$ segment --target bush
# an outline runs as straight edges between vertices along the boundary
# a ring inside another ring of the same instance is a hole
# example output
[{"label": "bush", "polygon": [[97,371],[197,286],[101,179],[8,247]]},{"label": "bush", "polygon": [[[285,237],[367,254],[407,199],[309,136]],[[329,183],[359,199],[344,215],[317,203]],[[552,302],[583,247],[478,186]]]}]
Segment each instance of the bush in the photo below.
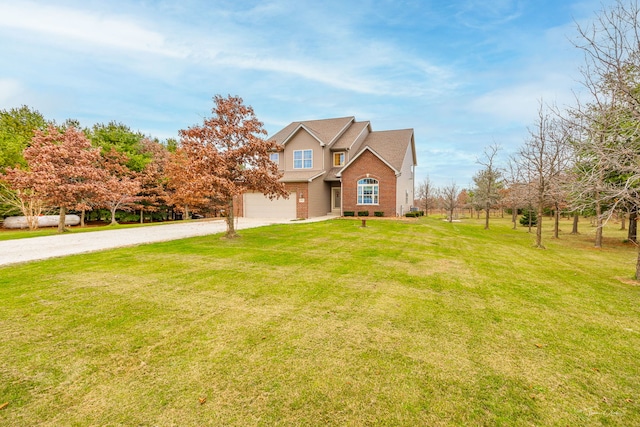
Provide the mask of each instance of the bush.
[{"label": "bush", "polygon": [[374,216],[378,217],[382,217],[384,216],[384,212],[380,211],[375,211],[374,214]]},{"label": "bush", "polygon": [[537,224],[537,215],[534,209],[524,209],[523,212],[522,216],[519,221],[521,225],[525,226],[529,226],[529,219],[531,216],[531,226],[536,226]]},{"label": "bush", "polygon": [[355,212],[353,211],[344,211],[343,214],[343,216],[348,217],[348,216],[352,217],[355,216]]},{"label": "bush", "polygon": [[369,212],[368,210],[366,211],[358,211],[358,216],[369,216]]},{"label": "bush", "polygon": [[415,212],[407,212],[405,215],[405,217],[411,217],[415,218],[421,215],[419,213],[418,211],[413,211]]}]

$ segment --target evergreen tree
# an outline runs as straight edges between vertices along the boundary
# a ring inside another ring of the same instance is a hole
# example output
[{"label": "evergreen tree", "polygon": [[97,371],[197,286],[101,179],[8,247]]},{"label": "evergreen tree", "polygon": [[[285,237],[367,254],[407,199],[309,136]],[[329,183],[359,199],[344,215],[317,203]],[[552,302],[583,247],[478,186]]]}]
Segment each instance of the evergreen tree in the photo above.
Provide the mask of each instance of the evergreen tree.
[{"label": "evergreen tree", "polygon": [[523,214],[519,221],[522,226],[536,226],[537,224],[537,215],[535,211],[531,206],[523,211]]}]

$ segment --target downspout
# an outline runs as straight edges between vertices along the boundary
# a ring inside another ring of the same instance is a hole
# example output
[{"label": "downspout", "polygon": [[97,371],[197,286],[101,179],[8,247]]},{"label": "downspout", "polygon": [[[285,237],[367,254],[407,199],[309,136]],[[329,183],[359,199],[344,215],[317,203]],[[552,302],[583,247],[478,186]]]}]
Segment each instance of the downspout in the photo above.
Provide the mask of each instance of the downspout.
[{"label": "downspout", "polygon": [[411,206],[413,206],[415,199],[415,169],[416,165],[413,165],[411,166],[412,172],[411,178],[412,182],[412,187],[411,202],[410,200]]}]

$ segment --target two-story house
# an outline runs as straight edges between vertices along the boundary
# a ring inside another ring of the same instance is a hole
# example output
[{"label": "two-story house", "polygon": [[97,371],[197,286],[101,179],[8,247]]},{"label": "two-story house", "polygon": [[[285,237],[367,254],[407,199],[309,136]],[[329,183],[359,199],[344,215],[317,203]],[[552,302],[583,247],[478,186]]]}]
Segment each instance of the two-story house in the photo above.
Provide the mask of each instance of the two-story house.
[{"label": "two-story house", "polygon": [[242,207],[244,217],[310,218],[330,214],[342,215],[346,211],[369,211],[372,216],[377,212],[383,212],[384,216],[402,215],[411,208],[414,198],[414,170],[417,163],[413,129],[382,131],[372,131],[370,121],[357,122],[354,117],[293,122],[269,138],[276,141],[280,147],[279,151],[271,153],[271,160],[277,163],[283,174],[282,180],[290,192],[290,198],[270,200],[259,193],[247,193],[243,196]]}]

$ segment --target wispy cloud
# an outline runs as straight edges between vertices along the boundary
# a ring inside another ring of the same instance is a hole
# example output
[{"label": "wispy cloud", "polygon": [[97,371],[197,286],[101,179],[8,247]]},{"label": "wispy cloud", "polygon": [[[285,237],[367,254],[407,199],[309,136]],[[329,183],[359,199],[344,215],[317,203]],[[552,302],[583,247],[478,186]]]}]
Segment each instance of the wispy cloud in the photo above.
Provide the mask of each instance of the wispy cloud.
[{"label": "wispy cloud", "polygon": [[77,46],[92,45],[130,51],[146,52],[174,57],[182,57],[180,52],[167,46],[165,38],[162,34],[145,28],[129,18],[111,14],[105,14],[72,8],[20,1],[0,3],[0,27],[10,28],[39,34],[50,42],[56,39],[67,42],[72,41]]},{"label": "wispy cloud", "polygon": [[480,0],[466,0],[461,7],[456,17],[460,23],[471,28],[484,30],[510,22],[522,16],[523,2],[519,0],[494,0],[490,1]]},{"label": "wispy cloud", "polygon": [[420,169],[447,183],[453,178],[465,184],[475,169],[475,156],[493,141],[515,144],[522,140],[540,99],[570,104],[577,60],[569,52],[573,20],[590,19],[602,0],[553,1],[497,0],[405,0],[311,1],[283,0],[174,0],[89,2],[82,0],[0,0],[0,109],[27,103],[56,121],[72,117],[92,123],[116,119],[156,136],[172,135],[210,112],[212,94],[238,94],[255,108],[272,133],[293,120],[355,115],[358,120],[371,120],[375,130],[415,127]]}]

